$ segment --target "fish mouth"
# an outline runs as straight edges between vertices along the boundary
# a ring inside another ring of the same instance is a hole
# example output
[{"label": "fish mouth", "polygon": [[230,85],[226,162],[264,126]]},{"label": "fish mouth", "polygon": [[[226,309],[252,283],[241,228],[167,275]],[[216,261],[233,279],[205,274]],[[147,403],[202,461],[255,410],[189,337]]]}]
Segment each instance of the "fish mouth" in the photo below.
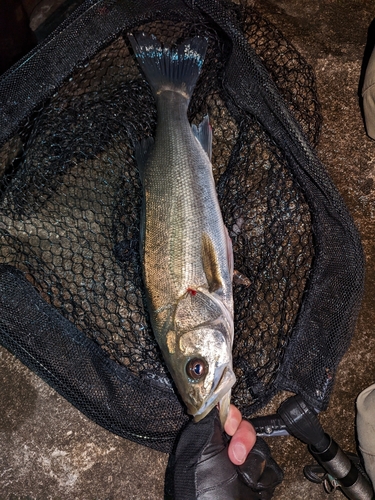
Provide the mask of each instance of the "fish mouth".
[{"label": "fish mouth", "polygon": [[195,423],[201,420],[219,403],[220,418],[223,426],[227,416],[229,408],[231,389],[235,381],[235,376],[232,369],[228,366],[225,366],[215,378],[213,385],[215,388],[208,399],[203,404],[193,415]]}]

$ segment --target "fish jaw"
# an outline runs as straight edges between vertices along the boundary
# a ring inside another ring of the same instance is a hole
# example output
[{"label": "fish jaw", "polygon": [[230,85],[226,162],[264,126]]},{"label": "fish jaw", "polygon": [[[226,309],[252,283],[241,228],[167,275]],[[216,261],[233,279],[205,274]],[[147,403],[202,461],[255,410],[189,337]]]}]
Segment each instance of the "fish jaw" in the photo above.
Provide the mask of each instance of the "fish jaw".
[{"label": "fish jaw", "polygon": [[213,392],[210,398],[206,400],[199,410],[193,415],[195,423],[201,420],[207,415],[208,415],[215,406],[218,406],[220,419],[222,425],[223,427],[228,415],[231,396],[231,389],[235,381],[235,376],[232,370],[228,367],[226,367],[225,372],[222,378],[221,384]]}]

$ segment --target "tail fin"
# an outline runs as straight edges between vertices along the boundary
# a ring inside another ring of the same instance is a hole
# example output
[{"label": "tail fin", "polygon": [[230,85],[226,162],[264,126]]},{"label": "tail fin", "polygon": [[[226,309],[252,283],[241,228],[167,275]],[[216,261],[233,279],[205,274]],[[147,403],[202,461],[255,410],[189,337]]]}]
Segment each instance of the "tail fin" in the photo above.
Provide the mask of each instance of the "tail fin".
[{"label": "tail fin", "polygon": [[140,33],[136,35],[130,34],[128,36],[138,61],[147,79],[153,90],[155,96],[165,90],[173,90],[181,93],[190,99],[203,64],[208,42],[206,39],[198,36],[187,40],[175,48],[170,49],[163,47],[154,35],[149,35],[144,33]]}]

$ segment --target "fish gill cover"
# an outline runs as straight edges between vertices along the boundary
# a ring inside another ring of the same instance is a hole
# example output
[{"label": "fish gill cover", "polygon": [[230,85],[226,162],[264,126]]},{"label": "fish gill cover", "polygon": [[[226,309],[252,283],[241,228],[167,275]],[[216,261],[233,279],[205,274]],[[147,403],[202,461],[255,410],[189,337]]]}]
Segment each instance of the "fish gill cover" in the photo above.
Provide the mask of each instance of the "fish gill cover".
[{"label": "fish gill cover", "polygon": [[118,1],[87,1],[41,45],[0,79],[0,117],[3,146],[0,152],[0,342],[89,417],[112,432],[163,451],[170,451],[177,433],[188,417],[176,393],[154,338],[146,309],[139,254],[139,225],[141,206],[141,184],[134,156],[133,143],[155,134],[156,111],[154,99],[136,64],[125,33],[135,29],[155,35],[165,45],[198,35],[208,38],[207,56],[189,108],[189,120],[197,126],[208,113],[213,130],[212,164],[223,217],[233,243],[235,270],[245,278],[234,283],[235,333],[233,354],[236,379],[232,400],[247,417],[266,404],[275,393],[283,388],[300,394],[319,411],[327,406],[336,368],[351,339],[363,285],[363,259],[358,234],[338,194],[310,144],[316,144],[320,125],[319,108],[312,70],[283,36],[254,10],[212,0],[196,0],[193,7],[179,1],[128,2]]}]

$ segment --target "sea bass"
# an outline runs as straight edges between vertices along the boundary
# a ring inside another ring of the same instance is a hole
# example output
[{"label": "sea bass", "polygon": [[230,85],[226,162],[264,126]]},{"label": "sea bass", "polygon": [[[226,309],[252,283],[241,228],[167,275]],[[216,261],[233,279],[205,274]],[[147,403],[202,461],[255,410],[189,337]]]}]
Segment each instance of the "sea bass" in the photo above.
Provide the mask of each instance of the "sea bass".
[{"label": "sea bass", "polygon": [[219,404],[221,419],[225,422],[235,377],[232,366],[233,322],[233,297],[232,290],[233,256],[231,241],[222,218],[212,173],[211,156],[212,132],[207,116],[199,126],[190,126],[187,116],[188,105],[203,63],[208,42],[203,37],[194,37],[171,49],[163,47],[154,36],[143,34],[129,36],[136,57],[153,91],[157,106],[157,126],[155,139],[144,140],[136,148],[136,157],[143,187],[143,199],[140,248],[148,307],[154,334],[176,386],[190,414],[198,421],[210,412],[215,405]]}]

